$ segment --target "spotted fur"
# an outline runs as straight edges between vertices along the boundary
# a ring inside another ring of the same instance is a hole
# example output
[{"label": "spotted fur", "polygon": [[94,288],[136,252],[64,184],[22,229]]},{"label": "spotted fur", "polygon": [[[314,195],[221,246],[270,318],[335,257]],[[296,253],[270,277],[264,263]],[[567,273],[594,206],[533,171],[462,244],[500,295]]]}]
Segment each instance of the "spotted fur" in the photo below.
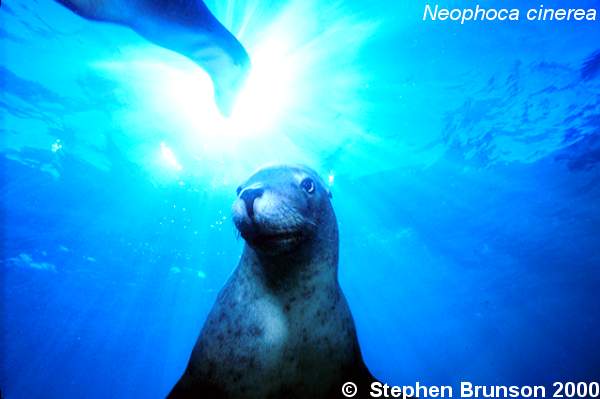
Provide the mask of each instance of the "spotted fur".
[{"label": "spotted fur", "polygon": [[[329,199],[329,192],[314,171],[301,166],[279,166],[260,170],[241,187],[233,209],[233,219],[247,241],[239,264],[220,294],[203,327],[184,374],[170,394],[169,398],[234,398],[239,399],[264,398],[340,398],[342,384],[348,380],[364,386],[374,380],[363,362],[351,314],[337,279],[338,255],[338,232],[336,218]],[[268,236],[281,231],[298,232],[299,238],[290,244],[287,237],[279,240],[261,240],[261,236]],[[244,190],[248,187],[263,190],[251,205],[240,203]],[[310,194],[302,191],[300,182],[308,177],[318,183],[315,192]],[[253,218],[248,217],[248,205],[254,212]]]}]

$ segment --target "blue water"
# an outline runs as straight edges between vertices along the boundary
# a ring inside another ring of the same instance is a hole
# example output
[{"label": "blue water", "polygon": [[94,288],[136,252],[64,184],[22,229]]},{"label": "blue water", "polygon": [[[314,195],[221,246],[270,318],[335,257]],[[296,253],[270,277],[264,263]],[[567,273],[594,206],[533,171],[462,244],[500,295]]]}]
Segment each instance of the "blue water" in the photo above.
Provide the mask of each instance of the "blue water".
[{"label": "blue water", "polygon": [[[364,357],[374,375],[391,384],[454,384],[465,379],[480,384],[549,384],[555,381],[590,381],[600,376],[600,22],[437,23],[421,21],[425,2],[295,1],[289,3],[246,0],[207,3],[216,15],[246,46],[261,77],[247,114],[234,123],[224,122],[215,109],[207,76],[185,58],[152,45],[125,28],[83,20],[49,0],[5,0],[0,9],[2,108],[1,140],[3,229],[1,389],[6,398],[163,398],[182,372],[199,331],[218,291],[235,266],[242,247],[229,216],[236,186],[264,162],[300,162],[310,164],[330,182],[341,235],[339,279],[353,312]],[[540,6],[535,1],[486,1],[486,6],[508,4],[525,9]],[[544,1],[545,7],[562,5],[599,6],[597,1]],[[450,3],[462,7],[475,4],[464,0]]]}]

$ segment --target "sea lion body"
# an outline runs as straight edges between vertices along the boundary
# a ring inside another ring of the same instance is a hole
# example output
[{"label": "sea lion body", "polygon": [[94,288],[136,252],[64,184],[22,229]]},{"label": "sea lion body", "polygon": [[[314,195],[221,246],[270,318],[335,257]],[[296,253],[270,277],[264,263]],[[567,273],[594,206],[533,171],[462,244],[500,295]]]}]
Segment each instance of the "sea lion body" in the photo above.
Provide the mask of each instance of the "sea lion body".
[{"label": "sea lion body", "polygon": [[222,113],[227,115],[231,112],[236,94],[242,86],[249,71],[250,63],[247,52],[241,44],[214,16],[201,0],[56,0],[84,18],[127,26],[154,43],[187,56],[207,71],[213,82],[215,90],[215,100]]},{"label": "sea lion body", "polygon": [[238,190],[238,197],[233,208],[233,218],[246,243],[238,266],[220,294],[204,325],[183,375],[170,394],[169,398],[314,398],[341,398],[342,385],[349,380],[365,387],[374,379],[363,362],[351,313],[337,280],[338,246],[337,222],[329,198],[329,193],[316,173],[305,167],[278,166],[261,170]]}]

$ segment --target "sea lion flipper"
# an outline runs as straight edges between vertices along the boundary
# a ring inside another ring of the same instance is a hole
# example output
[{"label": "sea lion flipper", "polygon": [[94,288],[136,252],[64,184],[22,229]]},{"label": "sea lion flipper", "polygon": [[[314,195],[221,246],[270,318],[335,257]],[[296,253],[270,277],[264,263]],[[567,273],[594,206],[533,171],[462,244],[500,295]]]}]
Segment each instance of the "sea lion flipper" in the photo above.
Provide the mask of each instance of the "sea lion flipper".
[{"label": "sea lion flipper", "polygon": [[239,41],[228,31],[220,24],[219,46],[210,47],[208,52],[204,47],[199,49],[190,54],[185,54],[204,69],[210,75],[214,88],[215,101],[221,113],[227,116],[230,115],[236,98],[248,75],[250,68],[250,59],[245,49]]},{"label": "sea lion flipper", "polygon": [[224,115],[230,115],[236,95],[244,82],[250,67],[249,57],[243,46],[214,16],[203,2],[197,0],[55,0],[84,18],[128,26],[147,39],[160,46],[182,54],[201,66],[210,76],[213,81],[216,105]]}]

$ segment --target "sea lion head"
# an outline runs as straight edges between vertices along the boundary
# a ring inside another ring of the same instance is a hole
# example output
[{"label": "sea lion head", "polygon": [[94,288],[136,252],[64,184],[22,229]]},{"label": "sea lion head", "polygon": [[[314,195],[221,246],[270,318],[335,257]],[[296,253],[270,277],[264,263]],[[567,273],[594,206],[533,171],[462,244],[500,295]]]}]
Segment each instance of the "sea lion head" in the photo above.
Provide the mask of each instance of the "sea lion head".
[{"label": "sea lion head", "polygon": [[322,239],[335,240],[337,246],[337,226],[330,201],[331,194],[317,173],[311,169],[303,166],[280,165],[263,168],[253,175],[244,183],[237,188],[237,198],[233,205],[233,221],[247,244],[259,253],[269,255],[280,255],[284,253],[292,253],[308,246],[316,240]]}]

